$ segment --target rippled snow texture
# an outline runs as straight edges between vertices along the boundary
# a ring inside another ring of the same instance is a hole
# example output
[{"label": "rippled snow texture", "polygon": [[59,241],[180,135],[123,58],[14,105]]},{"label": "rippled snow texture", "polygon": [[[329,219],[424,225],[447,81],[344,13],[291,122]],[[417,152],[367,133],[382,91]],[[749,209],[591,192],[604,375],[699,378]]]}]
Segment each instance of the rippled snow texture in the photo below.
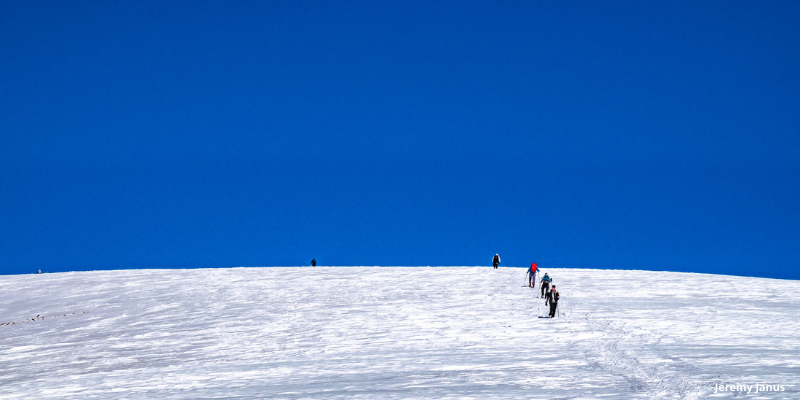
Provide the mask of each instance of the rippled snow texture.
[{"label": "rippled snow texture", "polygon": [[715,383],[765,383],[785,385],[785,391],[746,398],[800,399],[800,282],[714,275],[640,271],[609,271],[578,269],[549,269],[562,295],[560,319],[540,319],[546,312],[543,300],[524,285],[523,269],[480,267],[395,268],[379,267],[308,267],[175,270],[123,270],[0,277],[0,362],[0,399],[61,398],[376,398],[663,399],[733,397],[736,393],[713,393]]}]

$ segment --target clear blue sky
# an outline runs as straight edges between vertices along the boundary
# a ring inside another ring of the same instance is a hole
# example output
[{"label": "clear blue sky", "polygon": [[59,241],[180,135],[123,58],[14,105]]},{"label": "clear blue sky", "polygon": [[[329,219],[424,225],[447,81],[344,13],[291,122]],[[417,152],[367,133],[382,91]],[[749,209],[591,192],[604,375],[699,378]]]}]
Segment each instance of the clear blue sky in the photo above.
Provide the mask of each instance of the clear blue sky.
[{"label": "clear blue sky", "polygon": [[315,256],[321,265],[486,265],[499,252],[505,265],[675,270],[800,279],[800,1],[465,2],[138,1],[0,2],[0,274],[96,269],[305,265]]}]

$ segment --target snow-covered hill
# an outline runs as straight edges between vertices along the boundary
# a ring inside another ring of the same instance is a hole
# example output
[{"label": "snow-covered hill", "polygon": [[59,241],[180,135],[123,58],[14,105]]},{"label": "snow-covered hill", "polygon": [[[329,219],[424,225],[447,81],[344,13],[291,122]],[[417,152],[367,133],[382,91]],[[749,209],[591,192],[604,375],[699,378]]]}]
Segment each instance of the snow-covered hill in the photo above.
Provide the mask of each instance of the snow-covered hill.
[{"label": "snow-covered hill", "polygon": [[684,273],[571,269],[549,269],[562,295],[560,319],[539,319],[546,313],[543,300],[525,286],[523,269],[479,267],[396,268],[378,267],[318,267],[173,270],[125,270],[0,277],[0,399],[65,398],[476,398],[686,399],[743,396],[745,392],[714,392],[717,384],[784,384],[784,391],[750,394],[748,398],[800,399],[800,281],[791,281]]}]

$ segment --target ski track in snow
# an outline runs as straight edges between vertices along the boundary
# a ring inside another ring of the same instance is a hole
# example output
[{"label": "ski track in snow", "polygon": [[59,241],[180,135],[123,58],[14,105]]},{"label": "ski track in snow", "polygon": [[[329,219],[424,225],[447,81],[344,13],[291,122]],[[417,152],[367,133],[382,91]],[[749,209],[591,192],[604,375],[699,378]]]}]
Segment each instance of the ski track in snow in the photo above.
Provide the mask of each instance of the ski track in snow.
[{"label": "ski track in snow", "polygon": [[[480,267],[290,267],[217,269],[100,271],[0,277],[0,322],[18,322],[0,326],[0,399],[59,398],[343,398],[676,399],[729,398],[800,399],[800,282],[757,278],[645,271],[548,269],[562,296],[559,319],[540,319],[548,310],[534,290],[523,286],[524,269]],[[787,391],[746,395],[734,392],[714,393],[714,384],[783,384]]]}]

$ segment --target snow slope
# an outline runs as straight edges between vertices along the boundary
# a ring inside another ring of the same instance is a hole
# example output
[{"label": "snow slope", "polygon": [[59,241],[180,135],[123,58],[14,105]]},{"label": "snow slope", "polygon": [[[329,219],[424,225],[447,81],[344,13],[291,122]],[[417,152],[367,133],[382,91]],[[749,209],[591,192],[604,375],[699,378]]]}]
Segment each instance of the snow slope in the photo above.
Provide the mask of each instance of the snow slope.
[{"label": "snow slope", "polygon": [[644,271],[610,271],[579,269],[549,269],[562,295],[561,319],[539,319],[546,313],[543,301],[524,285],[523,269],[480,267],[394,268],[380,267],[307,267],[174,270],[122,270],[0,277],[0,399],[91,398],[381,398],[657,399],[732,398],[737,392],[714,393],[715,384],[784,384],[785,392],[751,393],[747,398],[800,399],[800,281]]}]

